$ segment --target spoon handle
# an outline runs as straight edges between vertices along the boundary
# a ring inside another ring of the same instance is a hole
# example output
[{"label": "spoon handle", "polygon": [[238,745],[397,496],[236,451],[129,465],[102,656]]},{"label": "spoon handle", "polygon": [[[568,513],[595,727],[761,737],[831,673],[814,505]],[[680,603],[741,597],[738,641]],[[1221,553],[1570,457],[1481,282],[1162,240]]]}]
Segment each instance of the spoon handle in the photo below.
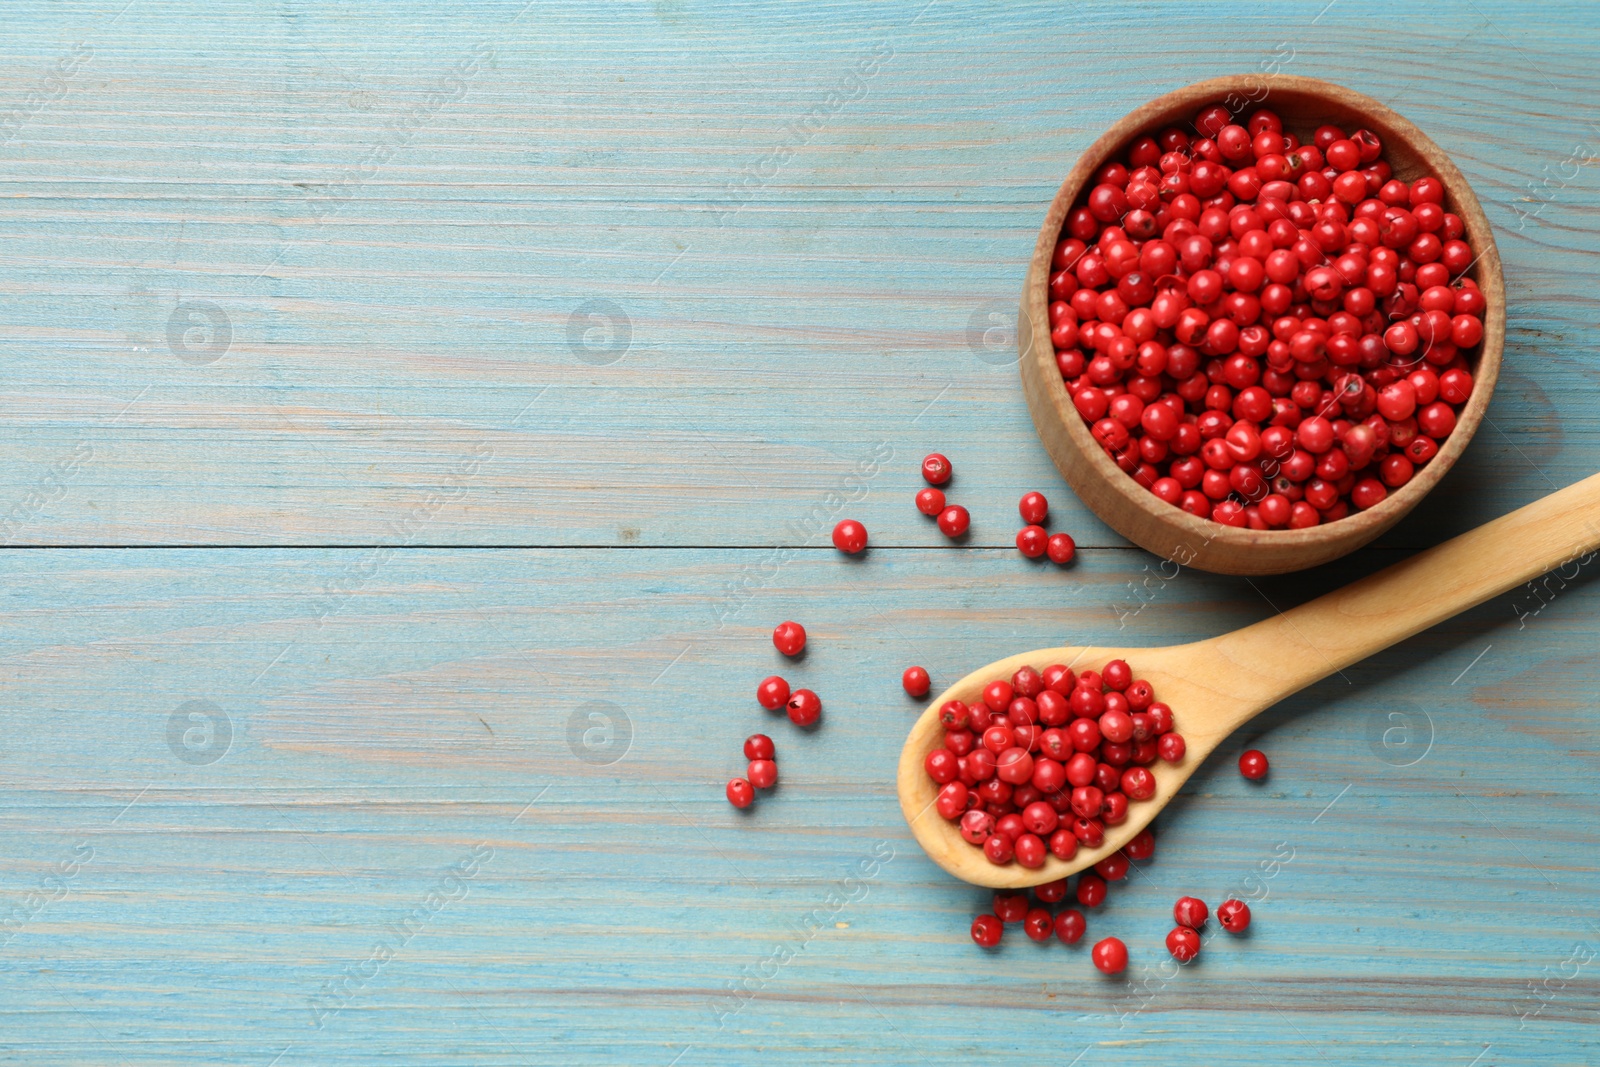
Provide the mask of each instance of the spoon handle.
[{"label": "spoon handle", "polygon": [[1600,474],[1596,474],[1466,533],[1417,554],[1357,582],[1248,627],[1204,643],[1239,667],[1240,722],[1280,699],[1427,628],[1548,572],[1557,572],[1512,605],[1523,626],[1594,559],[1600,546]]}]

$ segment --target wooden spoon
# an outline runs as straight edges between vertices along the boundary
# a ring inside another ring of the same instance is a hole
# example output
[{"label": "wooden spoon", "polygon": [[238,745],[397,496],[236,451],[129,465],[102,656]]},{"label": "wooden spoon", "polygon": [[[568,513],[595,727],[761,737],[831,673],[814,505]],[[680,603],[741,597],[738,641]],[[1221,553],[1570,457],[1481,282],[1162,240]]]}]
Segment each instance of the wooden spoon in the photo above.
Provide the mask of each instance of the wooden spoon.
[{"label": "wooden spoon", "polygon": [[[1190,644],[1155,648],[1068,647],[1037,650],[998,660],[970,674],[933,700],[909,733],[898,767],[898,791],[903,813],[922,848],[945,870],[971,883],[996,888],[1026,887],[1062,878],[1116,852],[1156,816],[1203,761],[1230,734],[1271,705],[1330,674],[1557,567],[1587,564],[1600,548],[1600,478],[1597,474],[1344,588],[1237,631]],[[1187,753],[1181,764],[1154,763],[1157,792],[1150,800],[1131,802],[1125,823],[1107,829],[1102,848],[1080,849],[1069,862],[1050,857],[1040,869],[994,865],[932,808],[938,788],[924,770],[925,755],[943,742],[938,710],[947,700],[977,701],[985,684],[1028,664],[1040,669],[1055,662],[1097,669],[1116,657],[1128,661],[1136,677],[1151,681],[1158,698],[1172,707],[1177,731],[1186,739]]]}]

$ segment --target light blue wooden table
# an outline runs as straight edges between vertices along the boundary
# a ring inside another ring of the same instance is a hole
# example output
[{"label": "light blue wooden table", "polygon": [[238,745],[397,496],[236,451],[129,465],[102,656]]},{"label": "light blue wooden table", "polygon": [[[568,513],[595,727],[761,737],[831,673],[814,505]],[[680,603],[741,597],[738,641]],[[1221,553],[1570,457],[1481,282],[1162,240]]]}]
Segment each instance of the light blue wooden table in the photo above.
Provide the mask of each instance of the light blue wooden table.
[{"label": "light blue wooden table", "polygon": [[[1296,696],[1202,770],[1160,822],[1160,853],[1092,921],[1134,949],[1126,981],[1095,975],[1081,946],[974,948],[966,929],[988,895],[945,877],[909,838],[892,792],[895,755],[918,706],[898,689],[903,666],[928,664],[938,686],[1000,654],[1066,641],[1172,644],[1254,621],[1600,469],[1597,253],[1600,249],[1600,9],[1589,3],[1064,5],[456,2],[9,0],[0,14],[0,681],[0,1062],[23,1064],[965,1064],[991,1057],[1033,1063],[1554,1065],[1600,1062],[1599,668],[1600,594],[1589,570],[1537,604],[1523,589]],[[1339,81],[1394,105],[1456,156],[1497,228],[1510,300],[1506,370],[1486,427],[1437,494],[1381,543],[1322,571],[1254,583],[1187,572],[1171,582],[1076,503],[1036,443],[1005,334],[1043,207],[1075,157],[1105,125],[1146,98],[1205,76],[1270,66]],[[1159,946],[1177,895],[1256,894],[1256,926],[1172,976]],[[787,674],[823,694],[824,727],[807,737],[763,716],[751,691],[778,664],[769,630],[791,616],[811,629],[811,653]],[[1017,496],[1037,487],[1082,548],[1073,570],[1036,566],[1011,549]],[[974,537],[952,548],[910,506],[921,455],[951,455]],[[783,785],[743,815],[721,799],[743,736],[763,727],[778,739]],[[847,565],[827,545],[826,528],[846,513],[869,525],[873,550]],[[1250,788],[1230,766],[1246,740],[1271,754],[1271,782]]]}]

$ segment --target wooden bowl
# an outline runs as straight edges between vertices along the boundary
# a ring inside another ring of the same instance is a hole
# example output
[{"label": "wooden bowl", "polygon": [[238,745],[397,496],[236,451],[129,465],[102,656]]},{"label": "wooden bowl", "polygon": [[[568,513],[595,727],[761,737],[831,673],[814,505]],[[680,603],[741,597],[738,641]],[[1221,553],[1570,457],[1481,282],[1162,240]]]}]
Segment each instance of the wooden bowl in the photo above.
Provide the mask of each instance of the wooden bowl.
[{"label": "wooden bowl", "polygon": [[[1060,187],[1041,228],[1023,292],[1018,331],[1022,385],[1036,428],[1051,457],[1078,496],[1109,526],[1143,548],[1182,565],[1225,574],[1274,574],[1309,568],[1345,555],[1388,530],[1433,488],[1461,455],[1483,418],[1499,374],[1504,339],[1505,298],[1501,264],[1488,222],[1470,186],[1446,154],[1416,126],[1375,100],[1328,82],[1308,77],[1236,75],[1202,81],[1150,101],[1118,121],[1084,153]],[[1049,265],[1067,213],[1077,203],[1093,172],[1142,134],[1173,125],[1186,128],[1202,107],[1230,99],[1273,109],[1305,141],[1319,124],[1332,123],[1351,131],[1363,126],[1377,133],[1395,177],[1408,181],[1425,174],[1435,175],[1446,188],[1445,206],[1463,219],[1466,240],[1479,257],[1469,271],[1486,298],[1483,341],[1473,369],[1475,389],[1435,458],[1377,506],[1334,522],[1303,530],[1253,531],[1200,519],[1158,499],[1121,470],[1095,441],[1069,396],[1054,358],[1047,313]]]}]

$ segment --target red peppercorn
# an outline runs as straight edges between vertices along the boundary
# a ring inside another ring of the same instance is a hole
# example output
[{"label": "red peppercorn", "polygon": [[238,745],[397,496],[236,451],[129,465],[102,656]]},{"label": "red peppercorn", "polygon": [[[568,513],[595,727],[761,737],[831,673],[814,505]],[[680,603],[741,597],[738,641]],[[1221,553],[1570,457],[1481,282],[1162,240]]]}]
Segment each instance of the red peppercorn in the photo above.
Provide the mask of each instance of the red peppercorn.
[{"label": "red peppercorn", "polygon": [[940,513],[937,521],[940,529],[947,537],[954,539],[966,533],[970,524],[970,516],[966,509],[958,504],[947,507]]},{"label": "red peppercorn", "polygon": [[993,833],[995,821],[993,816],[981,810],[970,810],[960,820],[960,830],[963,838],[972,844],[982,846]]},{"label": "red peppercorn", "polygon": [[1070,536],[1064,533],[1057,533],[1048,538],[1046,549],[1049,559],[1059,565],[1064,565],[1072,561],[1075,555],[1075,542]]},{"label": "red peppercorn", "polygon": [[777,783],[777,765],[772,759],[752,759],[748,766],[747,777],[750,784],[756,788],[765,789],[770,788]]},{"label": "red peppercorn", "polygon": [[1206,904],[1198,898],[1186,896],[1178,899],[1174,907],[1174,918],[1178,925],[1198,930],[1203,927],[1209,916],[1209,910]]},{"label": "red peppercorn", "polygon": [[1241,933],[1248,928],[1251,920],[1251,914],[1248,906],[1245,902],[1235,899],[1230,899],[1218,906],[1217,917],[1220,925],[1229,932],[1235,934]]},{"label": "red peppercorn", "polygon": [[1124,942],[1114,937],[1109,937],[1097,943],[1092,950],[1092,961],[1097,969],[1108,975],[1121,973],[1126,968],[1128,961],[1128,953]]},{"label": "red peppercorn", "polygon": [[971,936],[975,943],[984,948],[994,948],[999,944],[1003,935],[1003,923],[993,915],[984,914],[976,917],[971,926]]},{"label": "red peppercorn", "polygon": [[[790,688],[786,680],[779,676],[769,676],[759,684],[757,694],[758,703],[765,709],[774,710],[784,706],[790,695]],[[775,644],[777,639],[775,633]]]},{"label": "red peppercorn", "polygon": [[1076,898],[1079,904],[1088,907],[1097,907],[1104,902],[1107,894],[1107,886],[1105,881],[1099,876],[1087,873],[1080,876],[1076,891]]},{"label": "red peppercorn", "polygon": [[1036,492],[1029,492],[1022,497],[1019,503],[1019,512],[1024,523],[1030,525],[1042,525],[1046,518],[1048,513],[1048,503],[1043,494]]},{"label": "red peppercorn", "polygon": [[1029,781],[1032,777],[1034,761],[1030,753],[1021,747],[1011,747],[997,755],[997,775],[1001,781],[1014,785],[1018,785]]},{"label": "red peppercorn", "polygon": [[1174,764],[1182,762],[1186,752],[1186,742],[1182,736],[1176,733],[1168,732],[1158,737],[1157,748],[1159,757],[1162,761]]},{"label": "red peppercorn", "polygon": [[902,678],[903,687],[908,694],[915,698],[921,699],[927,695],[931,685],[931,681],[928,671],[920,666],[913,666],[905,669]]},{"label": "red peppercorn", "polygon": [[1016,838],[1013,844],[1013,849],[1017,862],[1025,868],[1036,869],[1042,866],[1048,854],[1048,849],[1043,840],[1033,833],[1023,833]]},{"label": "red peppercorn", "polygon": [[1125,691],[1132,683],[1132,672],[1127,663],[1121,659],[1108,662],[1101,673],[1103,682],[1107,688],[1120,692]]},{"label": "red peppercorn", "polygon": [[1169,952],[1178,962],[1188,962],[1198,955],[1201,945],[1200,936],[1195,930],[1186,926],[1177,926],[1166,936],[1166,945]]},{"label": "red peppercorn", "polygon": [[960,781],[951,781],[941,788],[935,799],[935,807],[939,815],[948,821],[955,821],[967,813],[971,792],[966,784]]},{"label": "red peppercorn", "polygon": [[841,520],[834,528],[832,538],[834,546],[842,552],[852,555],[860,553],[867,547],[868,537],[866,527],[856,520]]},{"label": "red peppercorn", "polygon": [[940,723],[948,730],[964,730],[970,722],[970,713],[967,705],[959,700],[950,700],[940,707]]},{"label": "red peppercorn", "polygon": [[931,485],[938,486],[946,484],[954,471],[949,460],[942,454],[934,453],[929,455],[923,460],[921,469],[924,479]]},{"label": "red peppercorn", "polygon": [[993,903],[993,912],[1001,921],[1008,924],[1023,922],[1029,907],[1026,894],[1021,892],[999,891],[994,894]]},{"label": "red peppercorn", "polygon": [[1011,862],[1014,857],[1012,840],[1004,835],[997,833],[993,833],[983,842],[983,848],[986,858],[992,863],[1002,866]]},{"label": "red peppercorn", "polygon": [[1269,768],[1267,757],[1261,751],[1250,749],[1241,754],[1238,762],[1240,774],[1247,779],[1254,781],[1262,779],[1268,774]]},{"label": "red peppercorn", "polygon": [[754,790],[750,782],[743,778],[734,778],[729,781],[726,788],[726,796],[730,803],[737,808],[743,809],[749,807],[754,801]]},{"label": "red peppercorn", "polygon": [[1053,904],[1064,900],[1067,892],[1067,879],[1062,878],[1036,886],[1033,891],[1035,896],[1040,902]]},{"label": "red peppercorn", "polygon": [[1046,532],[1042,527],[1035,525],[1025,526],[1017,535],[1016,540],[1017,547],[1027,558],[1036,558],[1044,554],[1047,548],[1048,536]]},{"label": "red peppercorn", "polygon": [[1125,878],[1129,869],[1129,862],[1127,857],[1121,853],[1116,853],[1099,861],[1094,866],[1095,872],[1108,881],[1119,881]]},{"label": "red peppercorn", "polygon": [[1068,908],[1063,910],[1056,915],[1054,922],[1055,935],[1063,944],[1073,944],[1080,940],[1086,931],[1086,920],[1082,913],[1075,909]]},{"label": "red peppercorn", "polygon": [[1140,861],[1147,859],[1153,856],[1155,848],[1155,839],[1152,831],[1147,828],[1139,833],[1124,847],[1123,851],[1129,859]]},{"label": "red peppercorn", "polygon": [[807,635],[805,629],[798,623],[791,621],[785,621],[775,628],[773,635],[774,646],[783,654],[790,657],[797,657],[805,649]]},{"label": "red peppercorn", "polygon": [[747,760],[772,760],[775,756],[775,747],[771,738],[763,734],[755,734],[746,739],[743,750]]},{"label": "red peppercorn", "polygon": [[808,689],[799,689],[792,693],[786,705],[788,717],[795,724],[803,727],[813,725],[820,716],[822,708],[820,700],[814,692]]},{"label": "red peppercorn", "polygon": [[922,514],[929,516],[937,516],[946,508],[945,494],[938,489],[929,487],[921,490],[916,494],[915,502],[918,509]]},{"label": "red peppercorn", "polygon": [[1054,920],[1049,910],[1042,908],[1034,908],[1029,910],[1024,919],[1023,924],[1024,931],[1028,937],[1036,942],[1044,942],[1050,938],[1054,929]]}]

